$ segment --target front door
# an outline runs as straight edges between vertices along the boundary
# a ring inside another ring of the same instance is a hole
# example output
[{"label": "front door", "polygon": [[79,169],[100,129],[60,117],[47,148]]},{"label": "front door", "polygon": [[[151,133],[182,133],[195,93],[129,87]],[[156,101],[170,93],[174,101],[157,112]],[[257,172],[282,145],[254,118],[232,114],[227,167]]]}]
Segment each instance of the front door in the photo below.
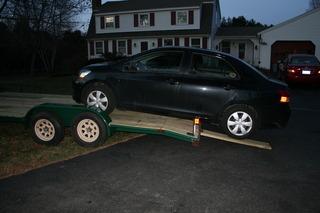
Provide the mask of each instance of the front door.
[{"label": "front door", "polygon": [[141,42],[141,52],[148,50],[148,42]]}]

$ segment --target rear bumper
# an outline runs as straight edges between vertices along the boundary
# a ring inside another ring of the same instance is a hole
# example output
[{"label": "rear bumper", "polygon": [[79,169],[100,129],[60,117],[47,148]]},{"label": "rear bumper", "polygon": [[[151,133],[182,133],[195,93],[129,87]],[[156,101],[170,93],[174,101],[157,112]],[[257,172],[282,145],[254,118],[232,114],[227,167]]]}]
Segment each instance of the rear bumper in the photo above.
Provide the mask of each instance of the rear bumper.
[{"label": "rear bumper", "polygon": [[287,124],[289,120],[291,115],[291,111],[289,105],[290,104],[280,104],[276,107],[265,109],[263,109],[264,114],[261,114],[260,121],[261,121],[260,126],[260,128],[270,128],[279,127],[277,128],[285,127]]},{"label": "rear bumper", "polygon": [[310,76],[306,75],[287,75],[286,77],[286,81],[289,82],[294,82],[311,83],[320,83],[320,75],[315,76],[311,75]]}]

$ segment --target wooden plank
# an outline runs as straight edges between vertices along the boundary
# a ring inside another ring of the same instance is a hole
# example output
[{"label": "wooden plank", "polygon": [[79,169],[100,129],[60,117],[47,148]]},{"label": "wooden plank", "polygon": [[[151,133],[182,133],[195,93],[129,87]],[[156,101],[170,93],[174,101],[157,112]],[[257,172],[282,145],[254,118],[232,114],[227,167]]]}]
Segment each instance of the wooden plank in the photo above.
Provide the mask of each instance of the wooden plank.
[{"label": "wooden plank", "polygon": [[222,134],[210,131],[204,130],[203,131],[201,134],[201,136],[209,137],[212,138],[225,141],[239,144],[256,147],[259,148],[271,150],[272,148],[269,143],[263,142],[258,141],[249,139],[243,139],[241,140],[232,138],[224,134]]}]

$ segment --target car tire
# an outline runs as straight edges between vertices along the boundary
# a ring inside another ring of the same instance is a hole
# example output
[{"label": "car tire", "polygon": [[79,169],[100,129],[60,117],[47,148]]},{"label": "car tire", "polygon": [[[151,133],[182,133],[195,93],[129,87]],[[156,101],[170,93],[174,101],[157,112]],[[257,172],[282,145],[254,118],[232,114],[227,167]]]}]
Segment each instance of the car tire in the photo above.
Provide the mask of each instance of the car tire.
[{"label": "car tire", "polygon": [[257,119],[255,114],[253,110],[246,106],[240,105],[236,105],[230,107],[226,109],[222,116],[221,121],[221,125],[224,132],[229,136],[233,138],[239,139],[243,139],[251,137],[254,133],[257,125]]},{"label": "car tire", "polygon": [[49,111],[43,111],[36,114],[31,118],[30,125],[30,134],[33,139],[37,144],[50,146],[54,146],[58,144],[62,141],[65,136],[65,127],[60,117],[54,113]]},{"label": "car tire", "polygon": [[114,94],[111,89],[103,84],[101,84],[95,83],[97,84],[92,84],[86,87],[82,95],[83,99],[82,101],[87,107],[92,108],[98,111],[104,111],[109,114],[111,114],[115,108],[116,103],[115,102],[115,98]]},{"label": "car tire", "polygon": [[89,111],[85,111],[80,113],[73,119],[71,127],[71,131],[75,142],[84,147],[96,147],[101,145],[107,140],[108,136],[108,131],[104,122],[98,115],[94,113]]}]

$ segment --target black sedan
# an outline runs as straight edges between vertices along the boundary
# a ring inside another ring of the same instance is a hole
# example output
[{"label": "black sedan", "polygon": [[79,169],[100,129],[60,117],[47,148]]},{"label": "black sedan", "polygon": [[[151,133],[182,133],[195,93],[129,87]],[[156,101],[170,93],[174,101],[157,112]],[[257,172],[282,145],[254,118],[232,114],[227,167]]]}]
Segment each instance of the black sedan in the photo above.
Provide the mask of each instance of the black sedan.
[{"label": "black sedan", "polygon": [[85,104],[86,106],[91,107],[111,113],[115,108],[135,110],[162,114],[180,117],[199,117],[203,120],[221,126],[224,132],[231,137],[241,139],[249,137],[253,134],[256,128],[273,127],[284,127],[288,122],[290,115],[289,101],[290,95],[286,84],[278,81],[269,79],[254,68],[237,58],[224,53],[207,50],[182,47],[164,47],[154,49],[114,62],[89,65],[80,70],[78,75],[73,82],[73,98],[76,102]]}]

